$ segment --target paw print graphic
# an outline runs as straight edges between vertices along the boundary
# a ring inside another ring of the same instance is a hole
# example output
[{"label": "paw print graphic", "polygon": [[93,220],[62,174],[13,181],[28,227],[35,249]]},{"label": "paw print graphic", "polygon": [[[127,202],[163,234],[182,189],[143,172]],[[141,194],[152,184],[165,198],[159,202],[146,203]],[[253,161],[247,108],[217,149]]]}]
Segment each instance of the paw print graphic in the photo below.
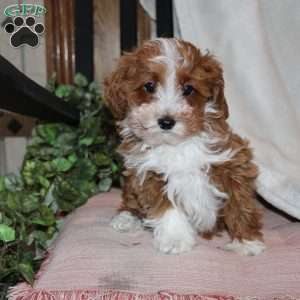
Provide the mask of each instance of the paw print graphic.
[{"label": "paw print graphic", "polygon": [[12,47],[18,47],[22,45],[26,44],[32,47],[38,46],[39,42],[40,35],[44,34],[45,26],[41,23],[36,23],[35,18],[29,15],[26,19],[20,16],[14,18],[13,23],[7,23],[4,28],[7,33],[11,35],[10,40]]}]

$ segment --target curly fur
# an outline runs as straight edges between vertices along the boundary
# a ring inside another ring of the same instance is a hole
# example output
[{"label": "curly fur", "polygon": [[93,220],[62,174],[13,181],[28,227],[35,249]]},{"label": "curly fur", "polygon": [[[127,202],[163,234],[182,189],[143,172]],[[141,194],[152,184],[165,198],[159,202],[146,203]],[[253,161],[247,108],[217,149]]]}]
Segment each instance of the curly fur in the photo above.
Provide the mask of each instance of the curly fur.
[{"label": "curly fur", "polygon": [[[123,200],[120,210],[129,212],[144,221],[144,225],[153,228],[156,248],[167,253],[179,253],[191,249],[196,242],[195,233],[199,233],[206,237],[211,237],[220,230],[227,229],[235,245],[240,242],[239,246],[225,248],[244,254],[252,255],[260,253],[264,248],[262,241],[261,226],[261,212],[255,207],[255,182],[258,172],[257,168],[252,161],[252,153],[247,141],[232,132],[226,121],[228,114],[228,109],[224,95],[224,84],[222,68],[213,56],[208,53],[204,54],[190,43],[175,39],[159,39],[145,43],[140,49],[121,57],[117,70],[105,80],[105,100],[118,121],[122,142],[118,151],[123,155],[126,169],[124,175]],[[161,130],[157,124],[157,119],[167,114],[176,120],[174,128],[166,133]],[[155,83],[155,92],[148,94],[143,85],[150,81]],[[194,91],[189,95],[184,96],[182,89],[185,84],[193,85]],[[243,246],[247,247],[247,251],[240,250]],[[256,251],[250,250],[252,244]],[[260,243],[248,243],[256,240]]]}]

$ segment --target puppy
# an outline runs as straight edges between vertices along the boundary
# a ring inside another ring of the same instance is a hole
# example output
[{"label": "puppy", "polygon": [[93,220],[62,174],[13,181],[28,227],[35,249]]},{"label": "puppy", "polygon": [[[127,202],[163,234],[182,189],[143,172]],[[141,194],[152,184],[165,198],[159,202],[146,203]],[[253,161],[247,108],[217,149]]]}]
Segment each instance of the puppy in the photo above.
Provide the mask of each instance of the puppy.
[{"label": "puppy", "polygon": [[175,254],[191,250],[196,243],[198,233],[207,238],[226,228],[232,240],[225,248],[244,255],[257,255],[265,249],[261,232],[261,212],[255,207],[255,181],[258,171],[252,160],[252,154],[247,141],[232,132],[226,121],[228,114],[228,109],[224,95],[224,83],[221,65],[208,53],[203,53],[189,42],[177,39],[157,39],[148,42],[132,53],[126,54],[120,59],[117,69],[104,81],[106,102],[117,120],[122,141],[119,150],[123,157],[126,170],[124,174],[123,201],[118,215],[114,217],[111,223],[114,229],[123,232],[137,229],[142,225],[153,229],[155,248],[164,253]]}]

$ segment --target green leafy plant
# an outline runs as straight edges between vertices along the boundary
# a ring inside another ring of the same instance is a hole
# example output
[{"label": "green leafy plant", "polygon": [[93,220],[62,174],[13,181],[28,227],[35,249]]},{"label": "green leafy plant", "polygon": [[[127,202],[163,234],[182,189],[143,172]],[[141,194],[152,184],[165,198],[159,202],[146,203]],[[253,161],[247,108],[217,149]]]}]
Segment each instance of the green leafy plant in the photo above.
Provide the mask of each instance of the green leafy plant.
[{"label": "green leafy plant", "polygon": [[32,131],[32,138],[27,148],[22,168],[19,175],[8,175],[0,177],[0,286],[3,298],[8,287],[23,279],[32,284],[36,272],[46,254],[46,250],[55,238],[66,214],[84,203],[91,196],[97,193],[108,191],[112,185],[119,186],[121,167],[119,158],[115,151],[117,141],[117,137],[112,116],[103,104],[99,89],[95,83],[89,83],[84,76],[77,74],[74,80],[74,85],[56,85],[53,79],[49,84],[49,89],[64,101],[66,101],[80,109],[80,124],[77,128],[62,124],[40,124]]}]

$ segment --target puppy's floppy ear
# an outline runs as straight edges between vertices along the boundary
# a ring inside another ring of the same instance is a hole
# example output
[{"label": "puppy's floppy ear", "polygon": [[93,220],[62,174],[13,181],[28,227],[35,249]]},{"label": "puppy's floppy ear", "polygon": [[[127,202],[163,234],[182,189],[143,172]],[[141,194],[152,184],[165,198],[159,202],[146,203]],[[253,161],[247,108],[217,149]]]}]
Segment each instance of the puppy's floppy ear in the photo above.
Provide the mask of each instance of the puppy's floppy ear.
[{"label": "puppy's floppy ear", "polygon": [[223,115],[225,119],[227,119],[229,114],[228,112],[228,108],[226,100],[224,94],[224,84],[223,71],[221,66],[219,62],[215,59],[213,55],[212,55],[208,53],[202,58],[201,62],[202,66],[204,69],[209,82],[212,89],[212,100],[213,102],[216,106],[219,112]]},{"label": "puppy's floppy ear", "polygon": [[225,97],[224,94],[224,82],[223,75],[221,75],[222,77],[222,79],[218,80],[216,84],[213,88],[213,103],[215,103],[220,113],[222,113],[225,119],[227,119],[229,115],[227,102]]},{"label": "puppy's floppy ear", "polygon": [[104,83],[104,100],[116,119],[121,120],[125,118],[128,108],[128,76],[132,73],[135,66],[133,55],[129,54],[125,54],[120,60],[116,70],[112,74],[105,78]]}]

